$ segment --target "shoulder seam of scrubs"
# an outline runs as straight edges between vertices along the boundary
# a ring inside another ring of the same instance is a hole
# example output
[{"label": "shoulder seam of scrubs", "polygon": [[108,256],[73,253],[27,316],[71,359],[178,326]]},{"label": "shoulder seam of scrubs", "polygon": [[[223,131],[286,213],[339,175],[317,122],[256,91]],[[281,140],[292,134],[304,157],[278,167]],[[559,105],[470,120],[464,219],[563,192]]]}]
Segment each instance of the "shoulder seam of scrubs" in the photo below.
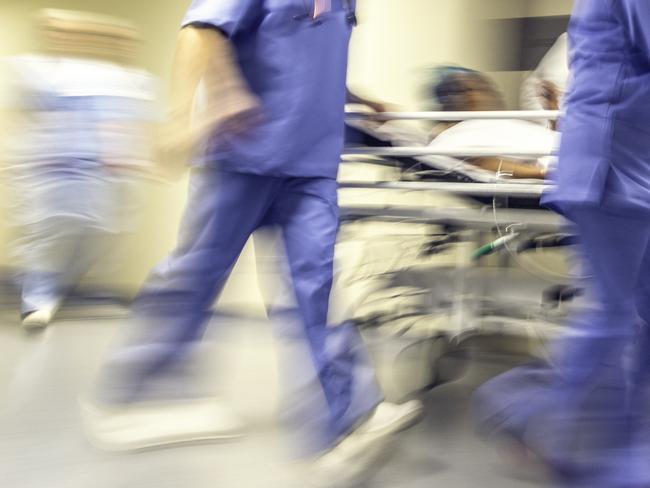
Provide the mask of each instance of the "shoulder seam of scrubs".
[{"label": "shoulder seam of scrubs", "polygon": [[181,30],[187,28],[204,29],[217,31],[227,39],[230,39],[231,36],[224,30],[218,26],[210,23],[204,22],[192,22],[188,24],[181,27]]}]

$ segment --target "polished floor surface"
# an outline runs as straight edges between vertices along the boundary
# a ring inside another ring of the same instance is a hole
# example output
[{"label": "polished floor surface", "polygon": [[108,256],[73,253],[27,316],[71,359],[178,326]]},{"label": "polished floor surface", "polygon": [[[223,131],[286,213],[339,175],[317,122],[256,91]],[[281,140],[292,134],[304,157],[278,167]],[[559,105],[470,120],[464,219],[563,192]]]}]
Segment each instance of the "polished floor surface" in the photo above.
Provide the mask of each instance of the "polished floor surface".
[{"label": "polished floor surface", "polygon": [[[77,403],[79,395],[87,389],[103,355],[124,319],[116,310],[89,310],[85,314],[65,313],[43,334],[27,336],[18,328],[15,316],[4,307],[0,319],[0,488],[289,488],[302,486],[286,462],[287,440],[277,422],[279,403],[277,360],[268,324],[250,320],[230,319],[224,327],[227,338],[222,340],[214,376],[221,386],[222,394],[240,410],[254,433],[242,441],[224,444],[205,444],[133,454],[110,454],[94,450],[84,439]],[[435,487],[458,488],[510,488],[545,485],[542,480],[526,473],[516,473],[500,460],[493,449],[474,436],[469,419],[469,403],[473,390],[488,377],[509,366],[508,359],[476,354],[467,373],[459,380],[436,388],[425,396],[427,416],[419,426],[404,434],[391,457],[367,486],[403,488]]]}]

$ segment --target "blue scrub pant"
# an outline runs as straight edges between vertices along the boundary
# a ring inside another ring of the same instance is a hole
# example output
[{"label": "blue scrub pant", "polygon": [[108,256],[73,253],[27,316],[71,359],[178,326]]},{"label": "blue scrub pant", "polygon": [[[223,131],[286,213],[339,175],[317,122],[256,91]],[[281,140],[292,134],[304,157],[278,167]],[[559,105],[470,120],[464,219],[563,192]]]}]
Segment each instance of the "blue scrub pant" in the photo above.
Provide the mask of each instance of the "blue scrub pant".
[{"label": "blue scrub pant", "polygon": [[[264,226],[277,226],[281,231],[295,297],[296,311],[304,328],[304,334],[329,411],[329,431],[330,441],[345,433],[362,417],[370,412],[382,399],[373,375],[359,374],[358,367],[366,363],[359,333],[350,323],[328,328],[327,319],[330,293],[333,280],[333,257],[338,228],[337,181],[325,178],[283,178],[227,172],[204,168],[194,170],[191,178],[189,201],[181,227],[178,247],[152,273],[134,304],[134,321],[142,325],[134,337],[116,351],[106,368],[106,375],[121,376],[125,381],[109,382],[108,402],[133,402],[146,395],[147,385],[183,361],[203,334],[213,305],[241,251],[253,232]],[[364,395],[361,401],[353,400],[353,391]]]},{"label": "blue scrub pant", "polygon": [[573,319],[567,332],[554,346],[549,364],[535,364],[518,368],[486,383],[477,393],[476,408],[479,428],[488,434],[515,438],[530,447],[551,465],[561,486],[599,488],[637,488],[650,486],[650,445],[647,396],[650,367],[650,216],[629,216],[595,209],[575,209],[571,215],[579,231],[585,271],[589,276],[590,305]]}]

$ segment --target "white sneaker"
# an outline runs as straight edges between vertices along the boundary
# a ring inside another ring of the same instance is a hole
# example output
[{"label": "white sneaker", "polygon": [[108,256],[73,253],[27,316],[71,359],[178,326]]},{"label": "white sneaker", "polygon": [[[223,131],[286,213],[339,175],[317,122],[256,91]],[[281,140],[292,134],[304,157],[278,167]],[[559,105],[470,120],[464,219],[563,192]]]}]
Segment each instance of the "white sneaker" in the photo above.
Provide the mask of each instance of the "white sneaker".
[{"label": "white sneaker", "polygon": [[390,451],[395,434],[405,430],[414,425],[421,419],[423,412],[423,406],[421,402],[414,400],[400,405],[388,403],[383,403],[378,406],[372,416],[345,438],[335,447],[315,462],[312,479],[315,485],[333,487],[347,486],[361,482],[369,473],[372,467],[376,464]]},{"label": "white sneaker", "polygon": [[129,451],[150,449],[179,444],[208,441],[235,439],[243,436],[244,424],[232,410],[214,399],[163,403],[145,403],[123,407],[102,408],[82,401],[81,406],[83,423],[90,442],[99,449],[110,451]]},{"label": "white sneaker", "polygon": [[28,331],[37,330],[45,328],[50,324],[56,312],[56,308],[48,308],[35,311],[29,313],[23,318],[22,323],[22,328]]},{"label": "white sneaker", "polygon": [[352,436],[361,434],[388,435],[397,433],[407,429],[418,423],[423,414],[424,409],[422,403],[418,400],[412,400],[402,404],[396,404],[385,402],[378,405],[371,417],[354,431]]}]

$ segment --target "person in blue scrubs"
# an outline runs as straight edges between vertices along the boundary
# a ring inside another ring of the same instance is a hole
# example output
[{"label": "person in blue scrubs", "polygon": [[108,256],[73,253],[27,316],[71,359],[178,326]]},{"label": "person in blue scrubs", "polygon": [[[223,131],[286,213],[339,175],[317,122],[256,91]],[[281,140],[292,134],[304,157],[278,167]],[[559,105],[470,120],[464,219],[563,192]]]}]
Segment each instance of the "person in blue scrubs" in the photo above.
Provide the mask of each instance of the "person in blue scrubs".
[{"label": "person in blue scrubs", "polygon": [[485,384],[477,395],[478,422],[485,433],[506,436],[519,442],[542,458],[551,468],[561,486],[600,488],[650,487],[650,429],[647,398],[650,357],[648,334],[650,319],[650,3],[645,0],[580,0],[576,4],[570,27],[573,78],[566,103],[566,114],[561,122],[562,140],[555,180],[558,188],[545,196],[546,204],[570,218],[579,234],[590,299],[588,307],[573,318],[570,328],[554,347],[549,364],[539,364],[519,368]]},{"label": "person in blue scrubs", "polygon": [[[313,441],[331,454],[330,459],[340,459],[361,428],[366,440],[364,449],[351,449],[359,453],[386,440],[390,435],[412,424],[421,413],[418,401],[397,405],[383,403],[370,366],[359,360],[364,354],[357,331],[349,324],[327,326],[328,304],[333,278],[333,256],[338,227],[337,172],[344,140],[344,112],[348,45],[354,22],[354,4],[341,0],[194,0],[180,32],[172,78],[171,118],[164,141],[168,161],[201,143],[191,176],[189,199],[176,249],[153,272],[134,304],[134,323],[143,324],[138,338],[117,349],[105,369],[107,378],[103,401],[113,406],[129,407],[151,398],[150,386],[183,362],[203,334],[214,302],[251,233],[265,226],[278,227],[282,233],[297,309],[328,410],[324,440]],[[132,430],[126,432],[121,446],[141,447],[173,440],[220,436],[216,427],[210,432],[149,433],[138,440]],[[99,442],[119,448],[119,437],[104,436]],[[203,107],[191,113],[200,83]]]}]

